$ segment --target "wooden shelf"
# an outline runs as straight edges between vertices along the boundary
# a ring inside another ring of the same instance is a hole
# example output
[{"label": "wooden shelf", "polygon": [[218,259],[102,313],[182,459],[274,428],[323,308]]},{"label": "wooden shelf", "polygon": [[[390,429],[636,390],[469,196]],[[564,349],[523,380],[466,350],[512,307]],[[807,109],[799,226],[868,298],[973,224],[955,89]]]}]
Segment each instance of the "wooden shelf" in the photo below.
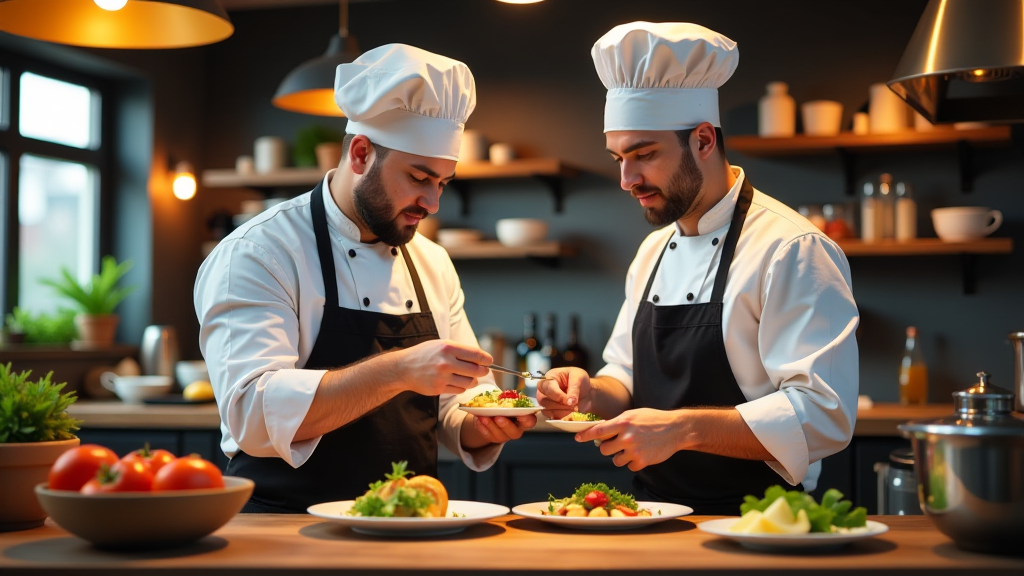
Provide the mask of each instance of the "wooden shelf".
[{"label": "wooden shelf", "polygon": [[766,138],[755,136],[736,136],[726,139],[726,149],[757,157],[808,155],[832,153],[836,148],[865,153],[943,149],[955,147],[958,142],[964,141],[976,145],[989,145],[1010,144],[1012,131],[1008,125],[967,130],[941,129],[929,131],[907,131],[889,134],[875,134],[859,135],[845,132],[835,136],[815,136],[797,135],[792,137]]},{"label": "wooden shelf", "polygon": [[210,188],[222,187],[237,188],[248,188],[265,189],[279,187],[315,186],[326,174],[318,168],[285,168],[274,172],[259,174],[242,174],[230,169],[206,170],[202,171],[202,186]]},{"label": "wooden shelf", "polygon": [[844,240],[837,242],[848,257],[873,256],[916,256],[929,255],[1008,254],[1012,253],[1013,243],[1012,238],[987,238],[970,242],[945,242],[937,238],[921,238],[910,241],[898,242],[894,241],[866,242],[855,239]]},{"label": "wooden shelf", "polygon": [[558,258],[575,256],[577,251],[575,247],[552,241],[521,247],[507,247],[496,241],[484,241],[445,248],[453,260],[508,259],[534,259],[557,260]]},{"label": "wooden shelf", "polygon": [[855,192],[855,153],[879,153],[945,149],[957,149],[962,192],[972,192],[975,173],[973,165],[973,148],[979,146],[1009,145],[1011,141],[1011,129],[1008,125],[962,130],[944,128],[920,132],[911,130],[889,134],[875,134],[859,135],[845,132],[835,136],[813,136],[799,135],[791,137],[769,138],[743,135],[726,138],[726,148],[753,157],[774,157],[819,155],[833,153],[838,154],[843,166],[846,193],[852,196]]}]

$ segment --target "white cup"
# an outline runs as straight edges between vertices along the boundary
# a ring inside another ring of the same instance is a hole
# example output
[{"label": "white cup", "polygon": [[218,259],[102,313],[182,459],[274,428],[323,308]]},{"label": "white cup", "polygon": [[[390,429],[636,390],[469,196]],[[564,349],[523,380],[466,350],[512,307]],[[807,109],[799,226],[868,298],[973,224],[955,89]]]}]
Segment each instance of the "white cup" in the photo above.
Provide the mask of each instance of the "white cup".
[{"label": "white cup", "polygon": [[284,167],[286,163],[286,146],[284,140],[278,137],[272,136],[265,136],[256,139],[254,146],[254,157],[255,171],[258,173],[266,173],[275,171]]},{"label": "white cup", "polygon": [[209,381],[210,379],[206,363],[204,360],[197,361],[180,361],[175,364],[175,374],[179,386],[183,388],[196,381]]},{"label": "white cup", "polygon": [[464,130],[460,144],[459,157],[459,162],[472,162],[485,160],[487,152],[487,145],[486,140],[482,133],[474,130]]},{"label": "white cup", "polygon": [[515,158],[515,151],[511,144],[504,143],[495,143],[489,147],[489,158],[492,163],[498,165],[508,164],[510,162]]},{"label": "white cup", "polygon": [[248,175],[254,173],[254,160],[252,156],[244,155],[236,157],[235,167],[236,171],[240,174]]},{"label": "white cup", "polygon": [[174,379],[170,376],[159,375],[141,376],[120,376],[113,372],[104,372],[100,377],[101,385],[108,390],[112,391],[123,401],[127,403],[140,403],[146,399],[164,395],[170,391]]},{"label": "white cup", "polygon": [[874,134],[899,132],[907,129],[909,106],[884,83],[871,84],[869,91],[869,116],[870,132]]},{"label": "white cup", "polygon": [[864,135],[870,133],[869,120],[869,115],[865,112],[858,112],[853,115],[853,133],[860,135]]},{"label": "white cup", "polygon": [[823,100],[805,102],[801,106],[801,110],[805,134],[816,136],[833,136],[839,134],[841,126],[843,106],[840,102]]},{"label": "white cup", "polygon": [[963,242],[977,240],[986,236],[998,229],[1003,220],[1001,212],[984,207],[946,207],[932,210],[931,214],[934,228],[940,239],[947,242]]}]

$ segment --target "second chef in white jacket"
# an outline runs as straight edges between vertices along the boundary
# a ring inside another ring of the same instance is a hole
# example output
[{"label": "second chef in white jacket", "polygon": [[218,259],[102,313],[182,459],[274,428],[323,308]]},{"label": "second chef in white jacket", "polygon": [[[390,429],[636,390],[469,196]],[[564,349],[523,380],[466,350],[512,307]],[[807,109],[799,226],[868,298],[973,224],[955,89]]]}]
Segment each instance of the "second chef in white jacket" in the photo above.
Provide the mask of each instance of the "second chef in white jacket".
[{"label": "second chef in white jacket", "polygon": [[638,200],[649,222],[660,227],[642,243],[626,277],[626,297],[604,354],[606,365],[593,379],[577,368],[549,371],[558,381],[541,381],[538,398],[558,416],[574,408],[609,419],[576,436],[582,442],[600,439],[600,451],[636,473],[633,489],[639,498],[682,503],[702,514],[737,515],[745,494],[762,495],[766,487],[784,482],[814,490],[822,459],[843,449],[853,437],[858,389],[858,352],[855,333],[860,318],[853,296],[848,262],[838,246],[792,209],[753,188],[745,172],[727,161],[720,127],[717,90],[733,74],[739,57],[735,41],[696,24],[635,22],[612,29],[594,45],[592,53],[599,76],[608,89],[605,113],[606,147],[620,166],[622,187]]},{"label": "second chef in white jacket", "polygon": [[222,448],[231,459],[226,472],[255,480],[255,490],[244,512],[304,513],[311,504],[356,498],[391,469],[391,462],[405,460],[415,473],[436,476],[439,439],[476,471],[492,465],[503,442],[517,438],[536,422],[535,417],[479,419],[454,408],[494,382],[486,367],[493,359],[479,347],[463,308],[464,298],[459,279],[445,250],[416,233],[417,222],[437,209],[442,188],[454,175],[463,125],[476,104],[473,77],[464,63],[401,44],[378,47],[337,68],[336,101],[348,118],[343,160],[314,190],[258,215],[224,239],[201,267],[195,289],[195,307],[201,324],[200,345],[208,364],[222,422]]}]

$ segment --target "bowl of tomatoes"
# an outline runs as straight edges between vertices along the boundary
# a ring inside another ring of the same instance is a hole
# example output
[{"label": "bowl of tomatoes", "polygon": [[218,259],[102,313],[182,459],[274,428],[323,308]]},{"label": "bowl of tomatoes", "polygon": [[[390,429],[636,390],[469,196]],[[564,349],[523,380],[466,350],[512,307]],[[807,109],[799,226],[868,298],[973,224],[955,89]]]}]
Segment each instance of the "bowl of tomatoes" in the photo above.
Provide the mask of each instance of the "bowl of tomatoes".
[{"label": "bowl of tomatoes", "polygon": [[251,480],[223,475],[215,464],[194,455],[178,458],[164,450],[138,450],[121,458],[105,447],[89,444],[65,452],[51,468],[48,482],[36,486],[35,491],[40,504],[52,520],[65,530],[100,547],[120,549],[146,549],[170,547],[190,543],[219,529],[240,511],[252,493],[254,485]]}]

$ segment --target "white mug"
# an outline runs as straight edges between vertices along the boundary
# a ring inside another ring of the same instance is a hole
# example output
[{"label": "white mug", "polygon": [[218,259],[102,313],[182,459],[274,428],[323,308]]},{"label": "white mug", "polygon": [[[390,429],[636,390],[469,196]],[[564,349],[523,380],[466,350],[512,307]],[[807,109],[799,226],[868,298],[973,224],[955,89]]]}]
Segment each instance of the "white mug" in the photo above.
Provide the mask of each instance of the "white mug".
[{"label": "white mug", "polygon": [[255,171],[258,173],[266,173],[275,171],[284,167],[286,163],[286,146],[284,140],[278,137],[272,136],[265,136],[256,139],[254,146],[254,157]]},{"label": "white mug", "polygon": [[843,105],[838,101],[818,100],[802,103],[801,109],[804,131],[806,135],[821,136],[836,136],[840,131],[842,120]]},{"label": "white mug", "polygon": [[487,149],[487,145],[486,140],[483,134],[474,130],[464,130],[460,143],[459,162],[469,162],[482,161],[486,159]]},{"label": "white mug", "polygon": [[936,234],[944,241],[951,242],[962,242],[976,240],[987,236],[999,228],[1003,220],[1001,212],[997,210],[990,210],[986,207],[946,207],[932,210],[931,215]]},{"label": "white mug", "polygon": [[515,151],[511,144],[504,143],[495,143],[489,147],[489,156],[490,160],[493,164],[500,165],[507,164],[515,158]]}]

